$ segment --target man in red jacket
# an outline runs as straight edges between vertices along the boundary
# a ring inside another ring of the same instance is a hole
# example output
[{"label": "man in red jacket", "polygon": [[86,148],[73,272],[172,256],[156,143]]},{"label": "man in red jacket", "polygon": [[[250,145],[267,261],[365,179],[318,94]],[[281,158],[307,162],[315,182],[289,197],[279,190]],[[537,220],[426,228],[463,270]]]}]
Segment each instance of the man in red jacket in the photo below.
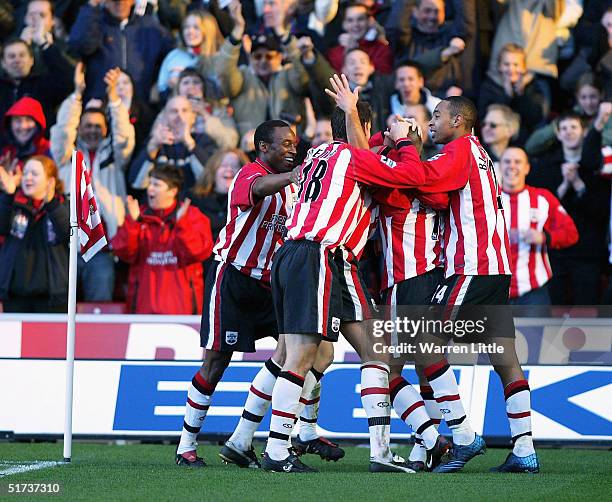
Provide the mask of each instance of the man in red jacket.
[{"label": "man in red jacket", "polygon": [[143,314],[198,314],[202,312],[203,285],[203,273],[202,262],[211,255],[213,243],[209,219],[195,207],[191,207],[189,198],[179,205],[177,198],[183,186],[183,175],[179,168],[169,165],[159,165],[150,172],[150,184],[147,189],[147,204],[140,207],[135,199],[128,197],[128,215],[112,241],[115,254],[130,265],[127,301],[129,312]]},{"label": "man in red jacket", "polygon": [[569,247],[578,241],[578,233],[574,222],[554,195],[546,189],[526,185],[525,180],[530,170],[530,166],[527,155],[521,148],[512,147],[506,149],[501,158],[502,188],[502,199],[506,215],[506,224],[509,233],[512,274],[510,293],[510,303],[517,305],[551,305],[547,283],[553,275],[548,257],[547,248],[558,249]]}]

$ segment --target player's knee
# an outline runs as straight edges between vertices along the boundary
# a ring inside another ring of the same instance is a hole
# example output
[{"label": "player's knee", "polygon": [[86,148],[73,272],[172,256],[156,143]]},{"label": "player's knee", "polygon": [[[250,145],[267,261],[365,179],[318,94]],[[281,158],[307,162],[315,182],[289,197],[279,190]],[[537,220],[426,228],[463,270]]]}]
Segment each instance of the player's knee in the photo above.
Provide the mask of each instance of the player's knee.
[{"label": "player's knee", "polygon": [[500,378],[504,386],[515,381],[524,379],[525,377],[523,372],[521,368],[518,364],[514,364],[511,362],[509,363],[501,363],[493,364],[494,369]]},{"label": "player's knee", "polygon": [[362,346],[360,356],[362,362],[373,361],[377,361],[382,362],[389,365],[393,362],[391,355],[388,351],[384,351],[378,350],[376,346],[370,343],[367,343]]},{"label": "player's knee", "polygon": [[202,377],[212,384],[218,383],[222,377],[231,360],[232,352],[220,352],[208,350],[206,352],[204,361],[200,370]]},{"label": "player's knee", "polygon": [[391,364],[390,366],[389,381],[391,381],[398,377],[400,377],[402,373],[403,367],[403,365],[395,364]]},{"label": "player's knee", "polygon": [[321,342],[318,349],[315,361],[313,365],[316,370],[322,373],[332,364],[334,356],[334,350],[333,343],[329,342]]},{"label": "player's knee", "polygon": [[292,353],[287,353],[285,364],[283,366],[283,371],[291,371],[300,375],[303,376],[313,367],[316,356],[316,352],[305,350]]},{"label": "player's knee", "polygon": [[286,352],[284,344],[283,344],[279,341],[275,350],[272,356],[272,360],[277,364],[282,367],[284,364],[286,360]]},{"label": "player's knee", "polygon": [[424,368],[422,365],[418,364],[416,365],[415,366],[415,370],[417,374],[419,380],[419,384],[422,385],[429,385],[429,383],[425,375]]}]

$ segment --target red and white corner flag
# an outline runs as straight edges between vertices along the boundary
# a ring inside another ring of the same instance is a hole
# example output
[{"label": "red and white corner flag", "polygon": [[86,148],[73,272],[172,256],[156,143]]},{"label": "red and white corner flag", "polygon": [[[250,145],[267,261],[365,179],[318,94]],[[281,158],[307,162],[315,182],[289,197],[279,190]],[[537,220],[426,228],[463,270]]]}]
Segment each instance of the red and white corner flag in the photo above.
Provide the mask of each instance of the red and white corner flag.
[{"label": "red and white corner flag", "polygon": [[90,174],[84,162],[83,154],[76,149],[72,156],[70,192],[70,224],[71,230],[70,247],[68,300],[67,332],[66,343],[66,373],[64,437],[63,454],[64,462],[70,462],[72,455],[72,426],[75,340],[76,324],[77,255],[79,247],[83,258],[86,263],[107,244],[106,238],[94,194]]},{"label": "red and white corner flag", "polygon": [[84,261],[87,262],[100,250],[107,244],[106,238],[100,215],[95,198],[91,181],[91,176],[84,162],[83,153],[77,150],[73,152],[73,161],[76,165],[76,203],[79,241],[81,254]]}]

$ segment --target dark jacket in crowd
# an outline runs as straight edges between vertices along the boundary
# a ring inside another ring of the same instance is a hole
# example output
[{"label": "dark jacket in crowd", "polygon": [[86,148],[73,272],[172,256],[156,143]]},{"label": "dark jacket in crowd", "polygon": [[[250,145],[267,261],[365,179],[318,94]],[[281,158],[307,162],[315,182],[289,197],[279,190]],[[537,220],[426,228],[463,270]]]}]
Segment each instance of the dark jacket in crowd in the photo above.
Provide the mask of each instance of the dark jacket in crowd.
[{"label": "dark jacket in crowd", "polygon": [[31,71],[30,75],[18,82],[14,81],[3,71],[0,77],[0,117],[4,116],[7,111],[16,101],[25,96],[31,97],[42,103],[44,112],[49,125],[55,122],[55,111],[57,107],[70,93],[73,88],[74,67],[71,60],[66,57],[56,45],[53,44],[40,52],[45,71],[40,71],[35,68]]},{"label": "dark jacket in crowd", "polygon": [[143,16],[131,15],[127,24],[122,28],[119,21],[103,8],[94,8],[85,3],[81,8],[74,24],[70,32],[69,43],[70,50],[76,55],[82,57],[87,65],[85,102],[88,98],[94,97],[103,99],[106,94],[103,78],[108,70],[117,66],[126,71],[133,77],[135,94],[141,99],[148,103],[150,90],[156,80],[161,61],[174,45],[172,37],[153,15],[147,14]]},{"label": "dark jacket in crowd", "polygon": [[128,183],[133,189],[144,190],[149,184],[149,173],[156,163],[170,163],[184,170],[184,194],[194,186],[197,179],[203,175],[206,162],[217,148],[216,144],[206,133],[193,136],[196,143],[194,150],[190,152],[183,143],[177,143],[170,145],[163,145],[155,158],[150,157],[145,146],[134,159],[130,167],[128,175]]},{"label": "dark jacket in crowd", "polygon": [[[582,158],[580,162],[579,175],[586,185],[584,192],[579,195],[571,186],[567,191],[564,197],[560,198],[560,202],[575,222],[580,238],[576,245],[560,250],[548,250],[551,258],[559,257],[595,260],[603,258],[607,253],[606,246],[608,221],[610,210],[610,184],[601,181],[594,171],[600,168],[601,164],[595,165],[592,161],[592,154],[585,140]],[[562,149],[558,148],[534,162],[530,174],[527,179],[528,184],[547,189],[556,196],[558,187],[563,181],[561,165],[565,162]],[[597,131],[591,130],[586,137],[598,135]]]},{"label": "dark jacket in crowd", "polygon": [[218,193],[213,191],[213,192],[205,196],[198,196],[194,194],[189,195],[193,206],[199,209],[210,221],[212,235],[213,241],[216,241],[220,232],[226,224],[228,205],[228,194]]},{"label": "dark jacket in crowd", "polygon": [[[447,88],[454,85],[464,88],[466,84],[471,87],[472,78],[471,71],[466,71],[467,68],[472,69],[477,62],[473,48],[476,34],[475,3],[471,0],[452,0],[452,8],[447,9],[447,13],[452,13],[453,17],[452,21],[448,21],[442,25],[437,33],[424,33],[418,29],[417,24],[412,15],[412,2],[399,0],[394,3],[386,24],[387,37],[394,48],[396,63],[408,59],[418,62],[422,67],[425,75],[426,85],[434,94],[443,95]],[[449,46],[450,40],[455,37],[462,38],[466,43],[465,54],[452,57],[444,63],[441,58],[441,52]]]},{"label": "dark jacket in crowd", "polygon": [[521,96],[516,95],[512,97],[507,95],[502,87],[488,77],[483,83],[480,90],[478,102],[478,108],[480,121],[484,119],[488,106],[492,104],[501,104],[506,105],[520,115],[521,122],[519,143],[523,144],[531,133],[540,125],[542,124],[548,113],[549,106],[544,95],[540,90],[540,86],[536,78],[525,86],[524,92]]},{"label": "dark jacket in crowd", "polygon": [[61,196],[57,196],[51,201],[36,209],[32,200],[28,198],[18,189],[14,195],[0,193],[0,234],[6,238],[0,250],[0,299],[6,300],[15,297],[48,297],[50,306],[67,304],[70,224],[69,219],[69,203]]}]

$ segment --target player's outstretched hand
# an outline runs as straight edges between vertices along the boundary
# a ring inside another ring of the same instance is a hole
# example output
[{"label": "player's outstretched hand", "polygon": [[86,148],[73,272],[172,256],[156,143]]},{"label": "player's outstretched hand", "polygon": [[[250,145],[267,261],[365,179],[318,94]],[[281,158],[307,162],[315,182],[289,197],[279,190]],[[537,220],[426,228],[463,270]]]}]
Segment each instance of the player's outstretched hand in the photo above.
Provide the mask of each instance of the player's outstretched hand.
[{"label": "player's outstretched hand", "polygon": [[416,148],[420,156],[423,149],[423,143],[421,131],[419,126],[414,119],[407,119],[412,127],[408,133],[408,137],[413,144]]},{"label": "player's outstretched hand", "polygon": [[389,133],[389,137],[395,142],[403,138],[407,138],[417,146],[417,144],[422,144],[421,138],[418,125],[414,119],[401,119],[392,124]]},{"label": "player's outstretched hand", "polygon": [[[423,148],[423,143],[421,130],[415,119],[402,117],[401,115],[395,115],[392,123],[402,122],[408,124],[410,128],[407,135],[402,137],[407,137],[417,149],[419,156],[422,152]],[[395,147],[395,141],[391,136],[390,130],[384,132],[385,141],[384,144],[393,148]]]},{"label": "player's outstretched hand", "polygon": [[333,91],[329,89],[325,89],[325,92],[335,100],[337,106],[347,113],[351,111],[356,111],[359,97],[359,92],[361,88],[358,86],[352,91],[350,88],[347,77],[343,74],[339,75],[335,74],[330,80]]},{"label": "player's outstretched hand", "polygon": [[296,185],[299,185],[301,181],[302,166],[298,164],[290,173],[290,182]]}]

